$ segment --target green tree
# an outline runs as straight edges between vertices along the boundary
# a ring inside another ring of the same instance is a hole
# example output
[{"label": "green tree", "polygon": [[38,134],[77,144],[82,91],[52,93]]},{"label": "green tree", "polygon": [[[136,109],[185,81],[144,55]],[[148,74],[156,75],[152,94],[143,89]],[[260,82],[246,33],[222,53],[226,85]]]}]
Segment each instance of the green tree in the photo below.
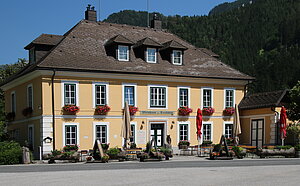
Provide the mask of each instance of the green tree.
[{"label": "green tree", "polygon": [[300,119],[300,81],[298,81],[298,83],[291,89],[289,93],[290,95],[291,102],[290,107],[288,113],[288,118],[293,121],[299,121]]},{"label": "green tree", "polygon": [[[0,83],[4,83],[7,78],[12,76],[13,74],[17,73],[29,63],[23,58],[24,59],[19,58],[17,63],[12,64],[8,64],[0,66]],[[5,120],[5,108],[4,95],[2,90],[0,90],[0,141],[4,141],[8,139],[8,135],[5,129],[6,129]]]}]

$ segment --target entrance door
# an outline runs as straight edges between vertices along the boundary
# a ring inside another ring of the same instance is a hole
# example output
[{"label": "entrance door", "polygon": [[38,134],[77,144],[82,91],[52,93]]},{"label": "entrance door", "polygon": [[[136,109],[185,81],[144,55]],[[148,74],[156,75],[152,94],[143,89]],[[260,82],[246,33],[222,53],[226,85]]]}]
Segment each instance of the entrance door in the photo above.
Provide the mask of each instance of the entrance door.
[{"label": "entrance door", "polygon": [[150,133],[151,137],[150,140],[154,139],[154,142],[156,142],[157,146],[160,147],[164,145],[164,123],[154,123],[156,124],[151,124],[151,128]]},{"label": "entrance door", "polygon": [[263,146],[264,136],[264,121],[263,119],[260,119],[256,120],[252,120],[251,125],[251,145],[254,146],[261,147]]}]

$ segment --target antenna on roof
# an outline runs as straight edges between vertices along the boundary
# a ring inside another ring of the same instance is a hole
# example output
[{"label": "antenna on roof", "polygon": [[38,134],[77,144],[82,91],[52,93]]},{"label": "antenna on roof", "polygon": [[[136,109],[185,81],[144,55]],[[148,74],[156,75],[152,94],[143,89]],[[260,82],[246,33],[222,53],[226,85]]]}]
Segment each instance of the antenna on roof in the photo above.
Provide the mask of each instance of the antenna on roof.
[{"label": "antenna on roof", "polygon": [[149,0],[147,0],[147,27],[150,27],[149,22],[149,18],[150,20],[149,15]]}]

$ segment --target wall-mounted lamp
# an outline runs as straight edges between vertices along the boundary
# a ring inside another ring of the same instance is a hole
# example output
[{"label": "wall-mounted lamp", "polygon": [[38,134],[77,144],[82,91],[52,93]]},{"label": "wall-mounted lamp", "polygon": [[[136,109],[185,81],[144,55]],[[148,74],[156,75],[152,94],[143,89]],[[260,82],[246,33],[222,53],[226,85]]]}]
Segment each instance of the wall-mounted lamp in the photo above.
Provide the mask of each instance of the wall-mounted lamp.
[{"label": "wall-mounted lamp", "polygon": [[143,125],[146,123],[143,121],[142,120],[142,125],[140,126],[140,130],[144,129],[143,128]]},{"label": "wall-mounted lamp", "polygon": [[51,137],[47,137],[42,140],[46,143],[51,143],[52,142],[52,138]]},{"label": "wall-mounted lamp", "polygon": [[175,122],[174,121],[170,122],[172,123],[170,129],[173,129]]}]

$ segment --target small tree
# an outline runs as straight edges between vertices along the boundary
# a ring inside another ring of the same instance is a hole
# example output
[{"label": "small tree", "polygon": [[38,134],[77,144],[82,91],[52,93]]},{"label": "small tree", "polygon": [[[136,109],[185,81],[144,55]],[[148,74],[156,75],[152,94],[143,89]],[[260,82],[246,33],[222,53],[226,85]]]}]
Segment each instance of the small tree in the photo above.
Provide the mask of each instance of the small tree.
[{"label": "small tree", "polygon": [[300,116],[300,81],[298,81],[298,82],[290,91],[290,99],[291,101],[288,112],[287,112],[289,120],[292,120],[294,123],[288,126],[287,131],[288,135],[289,135],[293,136],[294,140],[295,143],[299,144],[300,142],[300,122],[299,124]]},{"label": "small tree", "polygon": [[290,104],[288,112],[288,116],[289,120],[291,120],[295,122],[300,120],[300,81],[298,81],[298,83],[291,89],[289,93],[290,93],[291,104]]}]

